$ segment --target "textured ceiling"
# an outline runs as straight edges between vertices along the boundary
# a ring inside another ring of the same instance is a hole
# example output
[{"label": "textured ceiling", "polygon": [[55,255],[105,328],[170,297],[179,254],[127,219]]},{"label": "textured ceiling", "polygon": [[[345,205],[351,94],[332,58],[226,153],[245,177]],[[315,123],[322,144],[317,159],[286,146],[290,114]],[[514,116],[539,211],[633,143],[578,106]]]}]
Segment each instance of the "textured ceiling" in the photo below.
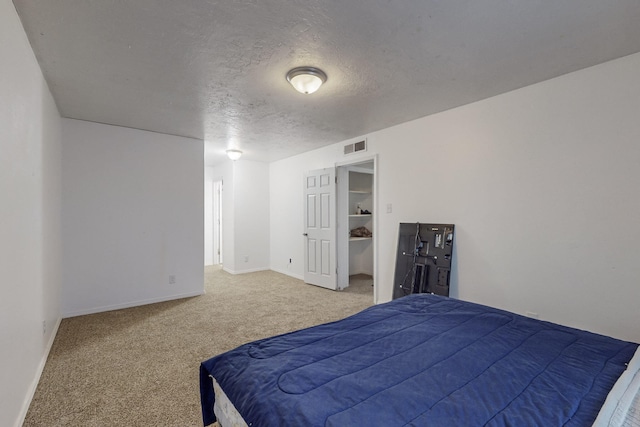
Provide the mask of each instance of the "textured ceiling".
[{"label": "textured ceiling", "polygon": [[[335,0],[313,1],[242,0],[232,1],[192,0],[13,0],[62,116],[202,139],[206,140],[206,160],[210,165],[223,159],[226,147],[243,149],[246,159],[272,161],[488,97],[640,51],[640,0],[404,0]],[[314,95],[299,95],[285,80],[286,71],[300,65],[318,66],[328,74],[328,82]]]}]

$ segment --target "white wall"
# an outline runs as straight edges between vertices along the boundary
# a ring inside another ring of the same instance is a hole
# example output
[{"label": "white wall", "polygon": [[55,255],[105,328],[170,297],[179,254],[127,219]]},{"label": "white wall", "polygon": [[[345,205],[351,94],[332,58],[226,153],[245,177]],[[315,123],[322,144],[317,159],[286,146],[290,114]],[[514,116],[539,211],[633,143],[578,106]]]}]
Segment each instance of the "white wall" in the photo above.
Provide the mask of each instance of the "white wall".
[{"label": "white wall", "polygon": [[235,252],[235,202],[234,204],[235,195],[233,190],[234,185],[233,162],[227,161],[224,165],[216,169],[216,175],[223,177],[222,204],[222,237],[223,241],[222,245],[223,249],[223,266],[226,271],[231,272],[235,271],[235,258],[233,255]]},{"label": "white wall", "polygon": [[269,167],[267,163],[239,160],[234,163],[234,209],[235,249],[235,261],[234,265],[236,273],[264,270],[269,269],[270,212],[269,205]]},{"label": "white wall", "polygon": [[[63,124],[63,289],[62,296],[64,317],[120,308],[201,294],[204,286],[204,215],[204,154],[203,141],[81,121],[64,119]],[[175,284],[170,283],[170,276],[175,276]]]},{"label": "white wall", "polygon": [[[369,153],[379,153],[377,206],[379,262],[378,280],[381,302],[391,298],[398,222],[452,222],[456,224],[455,258],[452,276],[452,296],[519,312],[534,311],[544,319],[640,342],[640,310],[636,309],[640,296],[638,255],[640,198],[640,119],[640,53],[522,89],[368,135]],[[304,171],[329,166],[342,161],[341,143],[271,164],[272,237],[271,245],[272,269],[287,272],[284,260],[292,256],[296,262],[288,270],[296,277],[302,276],[302,193],[300,181]],[[386,204],[392,204],[393,212],[387,215]]]},{"label": "white wall", "polygon": [[242,160],[234,161],[227,161],[212,168],[211,176],[222,177],[223,181],[222,221],[223,225],[223,269],[232,274],[238,274],[269,269],[270,214],[269,203],[269,167],[267,163]]},{"label": "white wall", "polygon": [[24,419],[60,320],[59,296],[61,283],[60,260],[61,241],[60,232],[60,149],[60,117],[11,1],[0,0],[0,55],[3,65],[0,69],[0,257],[0,272],[2,292],[0,305],[0,426],[19,426]]}]

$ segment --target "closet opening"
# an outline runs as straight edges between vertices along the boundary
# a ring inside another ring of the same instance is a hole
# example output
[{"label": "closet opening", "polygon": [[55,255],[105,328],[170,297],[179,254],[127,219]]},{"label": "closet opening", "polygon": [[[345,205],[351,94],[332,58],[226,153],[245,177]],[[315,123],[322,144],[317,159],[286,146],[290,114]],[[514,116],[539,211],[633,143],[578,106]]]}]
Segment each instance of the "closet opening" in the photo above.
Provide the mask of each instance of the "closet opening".
[{"label": "closet opening", "polygon": [[349,288],[358,292],[370,292],[373,299],[377,302],[376,283],[376,236],[375,187],[375,178],[376,160],[374,156],[366,160],[353,163],[338,165],[336,169],[337,179],[337,245],[338,289]]}]

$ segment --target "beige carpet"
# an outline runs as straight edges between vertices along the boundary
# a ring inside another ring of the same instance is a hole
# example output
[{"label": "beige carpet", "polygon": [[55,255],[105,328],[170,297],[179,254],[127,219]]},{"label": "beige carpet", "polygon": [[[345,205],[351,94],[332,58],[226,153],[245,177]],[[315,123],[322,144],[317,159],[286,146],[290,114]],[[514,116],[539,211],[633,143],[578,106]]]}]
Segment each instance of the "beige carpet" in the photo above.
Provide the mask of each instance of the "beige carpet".
[{"label": "beige carpet", "polygon": [[372,280],[367,276],[354,276],[346,291],[337,292],[305,284],[298,280],[270,271],[233,276],[215,267],[206,267],[204,296],[67,319],[62,321],[42,376],[23,426],[202,426],[199,398],[198,369],[201,361],[250,341],[342,318],[364,309],[373,303]]}]

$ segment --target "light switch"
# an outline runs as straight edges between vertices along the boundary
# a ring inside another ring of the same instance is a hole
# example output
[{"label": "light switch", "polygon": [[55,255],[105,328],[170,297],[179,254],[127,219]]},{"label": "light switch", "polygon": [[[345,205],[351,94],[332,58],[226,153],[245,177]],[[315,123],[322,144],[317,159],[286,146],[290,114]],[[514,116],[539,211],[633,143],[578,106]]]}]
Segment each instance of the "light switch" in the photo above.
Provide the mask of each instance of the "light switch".
[{"label": "light switch", "polygon": [[388,213],[392,213],[392,204],[390,203],[386,205],[386,212]]}]

